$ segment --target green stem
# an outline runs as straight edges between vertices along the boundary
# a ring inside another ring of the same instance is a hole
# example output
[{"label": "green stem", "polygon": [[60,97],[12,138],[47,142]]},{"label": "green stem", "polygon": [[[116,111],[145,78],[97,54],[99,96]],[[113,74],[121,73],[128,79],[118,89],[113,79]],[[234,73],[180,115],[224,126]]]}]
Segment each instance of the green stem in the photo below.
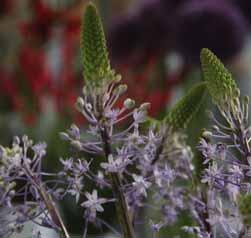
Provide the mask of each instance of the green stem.
[{"label": "green stem", "polygon": [[[118,216],[119,222],[120,223],[124,238],[135,238],[134,230],[133,227],[128,208],[124,194],[122,190],[122,183],[118,173],[111,173],[110,176],[111,176],[112,188],[116,202],[116,208]],[[101,131],[101,135],[103,143],[104,150],[106,158],[107,159],[109,158],[108,157],[112,152],[111,146],[109,142],[110,140],[107,131],[105,127],[104,127],[99,131]]]},{"label": "green stem", "polygon": [[54,204],[52,199],[50,195],[46,193],[45,189],[41,186],[39,191],[40,195],[43,199],[45,203],[47,209],[53,220],[61,229],[62,234],[63,238],[70,238],[70,235],[68,233],[61,217],[58,210]]},{"label": "green stem", "polygon": [[34,176],[32,172],[29,168],[28,166],[24,166],[24,169],[29,177],[31,178],[34,185],[37,189],[39,193],[41,198],[44,202],[47,209],[53,221],[60,229],[62,233],[62,238],[70,238],[70,236],[65,226],[58,210],[54,204],[52,199],[50,195],[48,194],[47,193],[42,184],[38,182],[36,177]]}]

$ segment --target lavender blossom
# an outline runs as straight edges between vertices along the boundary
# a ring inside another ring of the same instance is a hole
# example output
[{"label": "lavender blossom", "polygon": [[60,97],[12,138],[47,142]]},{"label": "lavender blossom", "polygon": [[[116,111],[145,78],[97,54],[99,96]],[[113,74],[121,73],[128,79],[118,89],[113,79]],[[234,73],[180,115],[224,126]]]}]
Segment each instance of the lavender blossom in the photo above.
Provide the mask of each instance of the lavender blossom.
[{"label": "lavender blossom", "polygon": [[[205,131],[198,147],[204,158],[204,171],[201,182],[209,184],[206,196],[207,217],[206,221],[209,223],[210,231],[214,230],[214,234],[223,235],[226,237],[244,237],[248,230],[242,222],[238,201],[239,197],[250,191],[242,189],[248,187],[249,180],[247,175],[250,167],[248,160],[250,152],[250,138],[248,120],[248,105],[249,101],[247,97],[241,98],[240,93],[230,74],[213,54],[206,50],[202,51],[202,63],[209,89],[214,101],[218,108],[219,115],[209,114],[214,123],[211,131]],[[211,70],[217,68],[213,77],[209,73]],[[216,86],[220,79],[224,81]],[[220,115],[221,119],[217,119]]]},{"label": "lavender blossom", "polygon": [[96,213],[99,212],[103,212],[104,210],[103,206],[101,205],[105,203],[109,201],[108,200],[104,198],[98,198],[97,190],[93,190],[92,194],[91,194],[87,192],[86,191],[85,195],[87,199],[88,200],[84,202],[80,205],[86,208],[85,215],[86,219],[93,222],[94,221],[96,220]]},{"label": "lavender blossom", "polygon": [[[34,144],[26,135],[21,138],[15,137],[13,141],[12,147],[1,147],[1,151],[0,155],[1,163],[0,176],[1,180],[0,191],[0,206],[7,206],[14,218],[4,224],[3,228],[1,228],[1,232],[9,234],[18,232],[25,222],[32,221],[42,226],[46,226],[54,229],[59,232],[64,232],[65,237],[69,237],[61,218],[52,199],[53,191],[46,184],[43,179],[47,174],[42,171],[42,161],[43,157],[46,153],[46,144],[42,143]],[[22,204],[14,204],[13,199],[18,198],[24,199]],[[24,184],[20,187],[16,186],[19,183]]]}]

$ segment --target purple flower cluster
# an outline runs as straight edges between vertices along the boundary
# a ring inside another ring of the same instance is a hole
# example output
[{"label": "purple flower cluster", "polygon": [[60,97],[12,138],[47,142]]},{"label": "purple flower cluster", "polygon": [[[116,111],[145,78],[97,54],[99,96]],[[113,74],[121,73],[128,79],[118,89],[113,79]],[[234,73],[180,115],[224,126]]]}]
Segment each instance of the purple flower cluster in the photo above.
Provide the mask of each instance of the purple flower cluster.
[{"label": "purple flower cluster", "polygon": [[[82,134],[80,130],[76,125],[72,125],[69,131],[61,133],[62,138],[70,142],[72,146],[90,155],[89,157],[97,155],[106,157],[106,161],[100,163],[98,175],[93,175],[90,170],[84,170],[83,176],[90,178],[96,182],[97,188],[102,189],[106,187],[114,188],[114,177],[118,180],[119,186],[119,191],[124,198],[126,208],[132,215],[133,223],[153,222],[153,218],[142,219],[139,215],[139,210],[148,207],[152,207],[157,212],[162,214],[159,221],[155,224],[162,224],[159,228],[176,221],[178,212],[188,208],[184,205],[185,193],[185,187],[176,185],[180,182],[191,178],[193,169],[191,165],[192,154],[190,148],[186,146],[182,135],[173,131],[164,124],[159,127],[153,124],[148,130],[141,130],[141,125],[147,121],[147,110],[150,104],[144,103],[137,108],[133,99],[126,99],[121,109],[116,107],[116,102],[119,98],[126,90],[126,86],[121,84],[117,81],[108,82],[102,88],[90,89],[87,87],[83,89],[84,95],[78,99],[77,108],[86,118],[90,124],[86,134]],[[89,222],[96,223],[100,223],[100,219],[96,217],[97,212],[103,212],[102,204],[111,201],[120,202],[117,194],[112,198],[98,198],[96,189],[92,194],[84,193],[88,199],[81,204],[86,209],[85,218]],[[77,175],[76,170],[72,164],[73,160],[61,161],[68,172],[73,169],[75,177]],[[126,119],[129,123],[125,130],[119,131],[119,124]],[[90,162],[84,167],[87,168]]]},{"label": "purple flower cluster", "polygon": [[250,143],[251,139],[250,128],[248,124],[248,108],[249,102],[248,97],[240,98],[238,93],[234,98],[225,100],[223,104],[218,106],[220,115],[209,114],[215,124],[211,131],[204,131],[203,137],[200,141],[198,148],[202,153],[204,160],[204,170],[202,176],[201,182],[207,184],[208,188],[205,204],[208,210],[206,220],[210,226],[211,234],[211,238],[213,231],[220,235],[224,234],[228,237],[243,237],[249,233],[248,229],[243,221],[242,215],[239,210],[239,198],[244,194],[248,194],[251,192],[250,175]]},{"label": "purple flower cluster", "polygon": [[[84,238],[88,233],[88,224],[92,223],[98,227],[105,226],[114,232],[118,233],[113,227],[97,216],[104,211],[106,203],[115,203],[117,213],[121,214],[127,218],[119,222],[130,222],[127,229],[130,229],[130,224],[150,224],[149,228],[155,237],[160,229],[175,222],[181,211],[188,210],[193,203],[189,195],[189,191],[186,180],[193,180],[192,152],[185,142],[185,137],[182,133],[174,131],[166,122],[151,123],[148,129],[146,129],[148,103],[143,103],[137,107],[135,102],[131,99],[126,99],[120,109],[116,106],[118,100],[126,90],[126,86],[119,83],[120,77],[113,81],[104,81],[102,86],[94,88],[86,86],[83,91],[83,96],[78,98],[76,107],[89,122],[89,126],[84,133],[78,126],[73,125],[65,132],[61,132],[62,139],[69,141],[70,145],[77,150],[84,153],[84,157],[60,159],[62,169],[57,173],[47,173],[42,171],[42,160],[45,154],[46,144],[42,143],[35,144],[25,136],[21,139],[15,138],[11,148],[1,147],[1,170],[0,197],[1,205],[10,209],[15,219],[1,227],[1,233],[8,233],[18,232],[27,221],[31,221],[42,226],[50,227],[63,234],[66,238],[70,237],[55,204],[67,196],[73,197],[76,203],[84,209]],[[103,189],[110,189],[114,192],[112,197],[99,197],[97,192]],[[99,164],[98,168],[92,169],[92,161],[101,157],[105,158]],[[88,192],[85,185],[90,182],[97,186],[92,191]],[[142,209],[153,210],[146,218],[140,215]],[[124,120],[128,123],[126,128],[119,126]],[[21,202],[13,203],[13,199],[21,197]]]},{"label": "purple flower cluster", "polygon": [[[23,138],[15,137],[11,147],[0,147],[0,161],[1,159],[0,176],[1,180],[0,185],[0,207],[6,207],[12,218],[10,220],[6,219],[0,229],[0,236],[1,236],[15,232],[19,232],[26,221],[32,221],[37,224],[52,228],[59,231],[60,223],[56,214],[54,208],[49,212],[50,207],[55,207],[55,205],[51,199],[54,190],[47,187],[47,182],[43,182],[43,177],[50,175],[41,171],[42,167],[42,162],[43,158],[46,153],[46,143],[41,143],[35,144],[26,136],[21,137]],[[16,202],[17,199],[23,203]]]},{"label": "purple flower cluster", "polygon": [[[129,233],[129,238],[134,237],[134,226],[148,224],[147,228],[155,238],[160,230],[175,223],[182,211],[189,211],[190,216],[194,221],[193,226],[185,225],[183,230],[200,238],[213,238],[218,237],[241,238],[248,234],[249,229],[239,208],[239,198],[244,194],[250,194],[251,190],[250,176],[251,172],[251,151],[250,147],[251,133],[248,123],[248,97],[241,98],[238,90],[232,94],[233,98],[223,97],[218,106],[220,115],[209,114],[215,124],[210,132],[205,130],[198,146],[203,158],[203,170],[199,179],[195,175],[192,161],[193,154],[190,148],[186,143],[186,136],[180,131],[176,131],[165,120],[152,122],[146,115],[150,103],[144,103],[138,106],[131,98],[125,99],[121,107],[116,103],[126,91],[126,86],[120,83],[120,77],[116,76],[115,80],[103,80],[101,85],[95,87],[85,86],[83,90],[83,96],[78,98],[76,106],[89,123],[85,131],[73,124],[67,131],[61,133],[61,137],[84,156],[65,158],[60,158],[62,169],[56,173],[47,173],[42,170],[42,164],[46,151],[46,143],[34,144],[27,136],[15,137],[11,147],[0,147],[0,206],[6,208],[11,217],[1,221],[0,236],[20,232],[27,221],[56,230],[66,238],[70,237],[55,203],[70,195],[84,211],[83,216],[84,238],[88,235],[89,222],[101,228],[105,226],[118,235]],[[119,231],[98,216],[105,211],[107,203],[111,203],[115,205],[121,227]],[[110,189],[113,193],[108,197],[98,196],[103,189]],[[89,181],[95,186],[91,191],[87,191]],[[122,127],[121,122],[126,122],[128,127]],[[92,168],[94,159],[98,167]],[[143,208],[147,215],[142,217]],[[220,121],[217,116],[223,117]]]},{"label": "purple flower cluster", "polygon": [[[125,99],[121,107],[117,107],[117,101],[126,90],[126,85],[120,84],[119,77],[114,81],[104,81],[103,86],[94,88],[84,87],[83,96],[77,99],[77,108],[90,123],[85,132],[74,124],[65,132],[61,132],[61,137],[69,142],[72,147],[83,153],[84,157],[60,159],[62,169],[57,173],[47,173],[42,170],[42,164],[46,151],[46,143],[34,144],[27,136],[15,137],[11,147],[0,147],[0,206],[6,208],[11,217],[1,220],[0,235],[20,232],[27,221],[56,230],[66,238],[70,237],[55,203],[69,196],[73,197],[76,203],[84,209],[84,232],[83,237],[87,237],[89,222],[99,227],[105,226],[117,234],[124,233],[131,230],[131,225],[148,224],[147,228],[155,238],[160,230],[176,222],[182,211],[189,211],[191,217],[195,222],[193,226],[184,225],[183,230],[200,238],[213,238],[219,236],[237,238],[244,237],[249,231],[239,209],[239,197],[244,194],[250,194],[251,190],[250,176],[251,172],[251,153],[250,149],[251,133],[248,123],[248,107],[249,101],[247,97],[240,98],[238,89],[232,99],[224,100],[218,105],[221,118],[211,113],[210,115],[215,124],[210,132],[205,130],[198,146],[202,154],[204,167],[201,176],[201,181],[196,178],[192,161],[193,155],[190,148],[186,143],[186,138],[180,131],[175,131],[165,121],[159,122],[151,122],[149,127],[144,126],[148,123],[147,110],[150,104],[144,103],[138,106],[132,99]],[[118,231],[105,221],[99,218],[99,214],[104,212],[107,203],[113,203],[119,216],[122,231]],[[113,195],[109,197],[99,197],[98,192],[104,189],[111,189]],[[87,191],[86,185],[89,181],[96,186],[92,191]],[[100,160],[98,168],[92,169],[92,160]],[[129,124],[123,129],[120,125],[124,120]],[[148,211],[146,216],[142,217],[142,209]]]}]

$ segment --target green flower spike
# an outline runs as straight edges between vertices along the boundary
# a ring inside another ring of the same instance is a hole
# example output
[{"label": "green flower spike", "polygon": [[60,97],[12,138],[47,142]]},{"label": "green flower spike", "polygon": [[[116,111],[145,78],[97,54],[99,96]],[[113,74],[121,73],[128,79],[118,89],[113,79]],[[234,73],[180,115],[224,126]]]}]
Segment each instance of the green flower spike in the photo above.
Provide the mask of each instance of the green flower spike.
[{"label": "green flower spike", "polygon": [[175,106],[173,107],[164,120],[167,124],[168,124],[175,130],[185,129],[200,107],[206,94],[206,84],[203,82],[193,87],[183,98],[179,100]]},{"label": "green flower spike", "polygon": [[86,8],[83,18],[82,30],[81,35],[81,53],[84,69],[84,78],[87,84],[94,86],[98,86],[102,85],[102,82],[112,79],[113,72],[110,65],[106,43],[105,36],[101,20],[99,16],[96,8],[94,4],[89,3]]},{"label": "green flower spike", "polygon": [[238,94],[238,89],[235,82],[232,78],[232,76],[230,72],[226,69],[221,61],[208,49],[204,48],[201,52],[201,62],[204,79],[206,81],[209,92],[212,97],[214,103],[218,105],[219,106],[223,105],[227,100],[232,99]]}]

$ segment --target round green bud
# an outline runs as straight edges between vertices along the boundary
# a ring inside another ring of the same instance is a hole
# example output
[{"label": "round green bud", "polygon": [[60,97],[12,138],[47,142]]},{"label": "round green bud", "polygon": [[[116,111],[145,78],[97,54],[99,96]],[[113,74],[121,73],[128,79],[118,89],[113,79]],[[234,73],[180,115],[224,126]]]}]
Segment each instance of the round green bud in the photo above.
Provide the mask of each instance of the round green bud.
[{"label": "round green bud", "polygon": [[59,134],[62,140],[69,140],[70,138],[68,134],[64,132],[60,132]]},{"label": "round green bud", "polygon": [[213,133],[212,135],[212,132],[208,131],[204,131],[202,134],[202,135],[204,138],[208,138],[208,139],[212,137]]},{"label": "round green bud", "polygon": [[83,108],[85,103],[82,97],[78,97],[77,99],[76,106],[77,109],[80,113],[82,111],[82,107]]},{"label": "round green bud", "polygon": [[129,98],[127,98],[124,102],[124,107],[129,110],[133,108],[134,108],[135,104],[135,101]]},{"label": "round green bud", "polygon": [[72,140],[71,143],[72,146],[79,150],[83,149],[82,148],[82,146],[80,142],[76,140]]},{"label": "round green bud", "polygon": [[120,74],[117,74],[115,77],[115,83],[119,83],[121,81],[122,77]]},{"label": "round green bud", "polygon": [[118,89],[117,93],[120,95],[124,94],[127,90],[128,87],[126,86],[128,85],[122,84],[118,86],[117,91]]},{"label": "round green bud", "polygon": [[218,126],[216,125],[215,125],[212,127],[214,131],[218,132],[220,130]]}]

